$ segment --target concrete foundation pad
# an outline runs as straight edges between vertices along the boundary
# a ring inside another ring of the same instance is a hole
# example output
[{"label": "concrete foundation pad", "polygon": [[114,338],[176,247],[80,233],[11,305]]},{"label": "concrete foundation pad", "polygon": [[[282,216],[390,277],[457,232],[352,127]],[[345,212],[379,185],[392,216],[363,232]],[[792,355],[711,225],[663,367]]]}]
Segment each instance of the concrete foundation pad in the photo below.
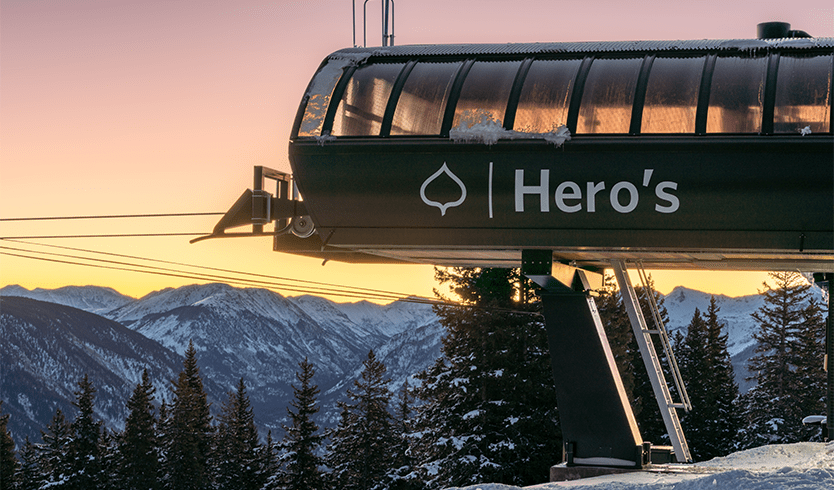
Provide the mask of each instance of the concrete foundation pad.
[{"label": "concrete foundation pad", "polygon": [[567,466],[565,464],[552,466],[550,470],[550,482],[569,481],[612,474],[630,473],[642,470],[639,468],[627,468],[607,467],[585,466]]}]

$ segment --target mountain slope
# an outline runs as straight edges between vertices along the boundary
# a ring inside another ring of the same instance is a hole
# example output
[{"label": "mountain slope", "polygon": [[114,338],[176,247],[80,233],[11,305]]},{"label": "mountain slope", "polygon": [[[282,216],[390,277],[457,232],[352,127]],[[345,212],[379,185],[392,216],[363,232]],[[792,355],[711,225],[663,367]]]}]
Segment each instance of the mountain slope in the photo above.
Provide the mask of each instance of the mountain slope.
[{"label": "mountain slope", "polygon": [[[751,375],[747,370],[747,361],[754,353],[756,342],[753,336],[758,329],[758,325],[751,315],[764,305],[764,297],[760,295],[750,295],[738,297],[730,297],[723,295],[715,295],[719,309],[718,314],[719,319],[725,322],[728,335],[728,348],[734,369],[735,379],[742,393],[747,391],[755,383],[744,379]],[[667,329],[671,332],[680,329],[684,335],[696,308],[703,314],[709,307],[711,294],[702,292],[679,286],[664,297],[664,304],[669,314]],[[819,301],[822,301],[822,290],[816,287],[811,289],[811,295]]]},{"label": "mountain slope", "polygon": [[397,303],[383,306],[367,302],[342,304],[311,296],[288,298],[263,289],[240,289],[222,284],[207,284],[159,291],[109,312],[107,316],[181,354],[190,340],[194,342],[204,374],[230,391],[242,376],[247,385],[252,405],[264,421],[266,429],[278,429],[285,422],[287,402],[292,398],[292,387],[299,362],[306,358],[317,367],[315,380],[322,392],[321,406],[328,410],[345,391],[331,389],[349,382],[370,349],[392,350],[403,354],[397,359],[390,360],[398,366],[396,376],[400,384],[409,376],[427,366],[439,355],[439,323],[428,305]]},{"label": "mountain slope", "polygon": [[145,367],[158,391],[167,392],[169,383],[181,368],[182,358],[155,342],[115,322],[91,313],[67,306],[25,298],[4,296],[0,298],[0,353],[0,397],[4,400],[3,409],[11,414],[10,427],[18,441],[27,433],[35,441],[39,429],[43,429],[58,407],[70,417],[76,412],[71,405],[78,382],[86,372],[96,389],[96,414],[111,427],[122,427],[126,413],[125,404]]},{"label": "mountain slope", "polygon": [[[724,295],[715,295],[719,318],[726,323],[728,336],[728,350],[731,355],[736,355],[755,343],[753,335],[758,326],[750,315],[763,305],[764,301],[762,295],[752,295],[737,297],[731,297]],[[679,286],[664,297],[664,304],[669,314],[670,320],[667,327],[670,332],[680,329],[685,335],[686,327],[690,322],[696,308],[703,314],[709,306],[711,294]]]}]

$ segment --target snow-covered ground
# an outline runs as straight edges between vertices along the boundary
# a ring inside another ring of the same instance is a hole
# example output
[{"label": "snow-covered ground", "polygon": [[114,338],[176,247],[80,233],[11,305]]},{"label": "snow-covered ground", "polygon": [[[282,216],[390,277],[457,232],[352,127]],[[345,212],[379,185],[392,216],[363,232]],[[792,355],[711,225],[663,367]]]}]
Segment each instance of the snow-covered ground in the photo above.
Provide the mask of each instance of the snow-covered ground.
[{"label": "snow-covered ground", "polygon": [[[597,477],[567,482],[556,482],[525,487],[526,490],[554,490],[566,487],[576,490],[586,489],[637,490],[772,490],[780,489],[803,490],[834,489],[834,443],[816,443],[805,442],[793,444],[765,446],[735,453],[728,456],[690,465],[664,465],[658,472],[653,470]],[[481,484],[452,490],[520,490],[519,487],[499,484]]]}]

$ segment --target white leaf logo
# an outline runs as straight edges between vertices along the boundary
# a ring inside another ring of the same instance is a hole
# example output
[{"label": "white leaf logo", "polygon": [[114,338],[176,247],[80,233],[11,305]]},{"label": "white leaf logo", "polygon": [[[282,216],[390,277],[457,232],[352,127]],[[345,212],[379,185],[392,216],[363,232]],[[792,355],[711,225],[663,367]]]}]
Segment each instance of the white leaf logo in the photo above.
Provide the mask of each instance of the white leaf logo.
[{"label": "white leaf logo", "polygon": [[[429,177],[422,185],[420,191],[421,198],[425,204],[439,208],[441,212],[441,216],[445,216],[446,210],[451,207],[455,207],[460,205],[465,201],[467,194],[466,188],[463,182],[455,174],[450,171],[445,162],[440,169]],[[426,196],[425,191],[428,185],[445,173],[450,178],[461,188],[461,197],[455,201],[445,203],[429,200]]]}]

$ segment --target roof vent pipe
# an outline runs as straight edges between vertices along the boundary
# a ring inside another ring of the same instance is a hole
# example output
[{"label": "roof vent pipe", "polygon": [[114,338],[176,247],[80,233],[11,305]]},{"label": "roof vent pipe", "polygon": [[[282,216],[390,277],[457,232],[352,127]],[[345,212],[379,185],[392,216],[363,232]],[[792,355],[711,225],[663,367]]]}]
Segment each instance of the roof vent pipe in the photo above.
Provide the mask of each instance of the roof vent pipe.
[{"label": "roof vent pipe", "polygon": [[772,39],[795,38],[809,38],[813,36],[802,30],[790,30],[790,23],[780,22],[765,22],[757,25],[757,39]]}]

